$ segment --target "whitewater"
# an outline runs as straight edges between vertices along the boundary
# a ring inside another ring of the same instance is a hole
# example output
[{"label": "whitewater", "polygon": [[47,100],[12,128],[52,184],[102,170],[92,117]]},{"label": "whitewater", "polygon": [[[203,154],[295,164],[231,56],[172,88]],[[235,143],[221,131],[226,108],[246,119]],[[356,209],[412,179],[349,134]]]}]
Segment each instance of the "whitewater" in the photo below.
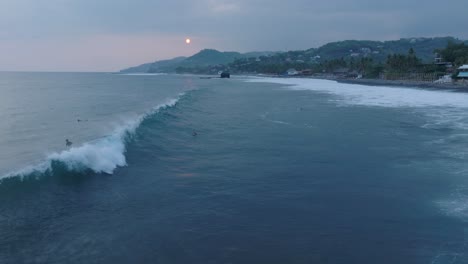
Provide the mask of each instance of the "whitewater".
[{"label": "whitewater", "polygon": [[295,78],[247,78],[246,82],[274,83],[284,85],[284,88],[294,90],[305,90],[329,94],[333,96],[327,99],[340,107],[346,107],[359,106],[393,108],[406,111],[424,117],[424,122],[418,126],[426,130],[447,130],[451,132],[425,142],[430,148],[439,149],[440,155],[452,159],[450,170],[455,176],[465,178],[453,187],[450,194],[433,201],[446,214],[468,222],[468,103],[468,93],[455,90],[432,90],[417,88],[404,88],[379,86],[353,85],[327,80]]},{"label": "whitewater", "polygon": [[[105,173],[110,174],[118,167],[126,165],[125,152],[127,142],[144,119],[155,114],[161,109],[173,106],[184,91],[192,89],[181,81],[177,85],[170,82],[164,83],[164,79],[171,78],[163,75],[132,76],[104,74],[100,75],[94,74],[28,74],[2,73],[0,115],[1,120],[0,142],[2,146],[0,153],[0,179],[16,176],[29,176],[53,173],[53,165],[63,164],[68,170],[77,171],[91,170],[96,173]],[[64,146],[65,139],[69,139],[74,143],[70,149]],[[163,86],[176,86],[170,90]],[[153,86],[152,82],[161,82]],[[12,88],[11,83],[15,84]]]},{"label": "whitewater", "polygon": [[32,176],[39,177],[45,174],[49,175],[54,173],[54,164],[58,162],[64,164],[66,170],[80,172],[90,170],[96,173],[103,173],[112,174],[115,169],[127,165],[125,156],[126,146],[129,142],[142,122],[146,119],[158,113],[159,111],[176,105],[178,99],[173,99],[156,107],[152,110],[141,116],[133,120],[127,122],[113,131],[111,135],[82,144],[81,146],[75,147],[56,153],[49,154],[44,162],[15,171],[8,173],[0,178],[19,177],[25,177]]}]

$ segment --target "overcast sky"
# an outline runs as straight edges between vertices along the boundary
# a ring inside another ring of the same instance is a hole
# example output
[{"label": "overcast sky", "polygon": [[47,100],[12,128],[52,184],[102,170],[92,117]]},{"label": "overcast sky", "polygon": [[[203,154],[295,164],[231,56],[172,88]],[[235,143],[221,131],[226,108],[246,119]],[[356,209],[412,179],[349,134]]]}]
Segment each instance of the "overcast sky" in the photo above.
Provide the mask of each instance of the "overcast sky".
[{"label": "overcast sky", "polygon": [[[280,51],[312,48],[333,41],[351,39],[385,40],[412,37],[454,36],[463,39],[468,39],[468,0],[425,1],[407,0],[320,0],[240,0],[236,1],[220,0],[12,0],[0,0],[0,71],[10,70],[29,71],[113,71],[142,63],[184,55],[191,55],[204,48],[213,48],[224,51]],[[187,37],[193,39],[190,45],[184,44]]]}]

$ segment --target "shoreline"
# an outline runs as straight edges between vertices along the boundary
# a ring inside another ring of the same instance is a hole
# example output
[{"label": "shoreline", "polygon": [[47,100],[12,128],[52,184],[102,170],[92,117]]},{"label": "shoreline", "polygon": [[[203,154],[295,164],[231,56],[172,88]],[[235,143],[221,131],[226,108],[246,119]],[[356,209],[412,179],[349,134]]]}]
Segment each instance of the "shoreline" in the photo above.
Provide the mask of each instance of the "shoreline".
[{"label": "shoreline", "polygon": [[257,77],[282,78],[295,78],[314,79],[335,81],[339,83],[353,84],[371,86],[403,87],[406,88],[417,88],[429,90],[448,90],[458,92],[468,92],[468,83],[463,83],[459,84],[455,83],[445,83],[423,82],[403,80],[394,80],[372,79],[367,79],[363,78],[359,79],[349,78],[336,78],[329,76],[288,76],[266,75],[250,75]]},{"label": "shoreline", "polygon": [[420,82],[400,80],[392,80],[370,79],[334,79],[339,83],[355,84],[371,86],[386,86],[397,87],[414,88],[418,88],[434,90],[448,90],[462,92],[468,92],[468,84],[441,83]]},{"label": "shoreline", "polygon": [[263,77],[272,78],[285,78],[283,79],[292,78],[315,79],[322,80],[326,80],[335,81],[339,83],[353,84],[371,86],[403,87],[406,88],[418,88],[430,90],[446,90],[462,92],[468,92],[468,83],[461,84],[451,83],[442,83],[424,82],[401,80],[393,80],[373,79],[369,79],[361,78],[363,79],[340,78],[335,78],[323,76],[288,76],[266,75],[252,75],[244,74],[243,76]]},{"label": "shoreline", "polygon": [[[335,81],[339,83],[353,84],[371,86],[401,87],[406,88],[416,88],[428,90],[441,90],[457,92],[461,92],[468,93],[468,83],[461,84],[451,83],[444,83],[422,82],[402,80],[394,80],[372,79],[364,79],[366,78],[359,79],[337,78],[324,77],[316,76],[283,76],[263,74],[232,74],[231,77],[239,76],[254,77],[279,78],[281,79],[294,78],[315,79]],[[202,79],[208,79],[219,78],[217,74],[194,74],[174,73],[177,75],[191,75],[200,77]],[[139,74],[127,74],[130,75],[166,75],[171,73],[165,73],[149,74],[141,73]]]}]

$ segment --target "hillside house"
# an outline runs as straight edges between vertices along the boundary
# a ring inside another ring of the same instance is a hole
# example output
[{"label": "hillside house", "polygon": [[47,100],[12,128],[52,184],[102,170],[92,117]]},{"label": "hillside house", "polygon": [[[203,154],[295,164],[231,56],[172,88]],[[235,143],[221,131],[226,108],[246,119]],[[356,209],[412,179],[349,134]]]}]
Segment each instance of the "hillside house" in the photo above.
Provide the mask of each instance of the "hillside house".
[{"label": "hillside house", "polygon": [[288,76],[294,76],[299,74],[299,72],[295,69],[292,68],[288,70],[287,73]]},{"label": "hillside house", "polygon": [[313,73],[314,72],[310,69],[305,69],[301,71],[298,73],[301,75],[312,75]]},{"label": "hillside house", "polygon": [[347,76],[349,72],[349,68],[338,68],[333,71],[333,75],[337,78],[343,78],[347,77]]},{"label": "hillside house", "polygon": [[436,53],[435,52],[434,63],[434,64],[439,65],[445,66],[448,67],[452,67],[452,63],[450,62],[445,61],[443,57],[440,54]]},{"label": "hillside house", "polygon": [[360,49],[362,53],[367,54],[372,52],[373,51],[369,48],[365,47],[366,48],[362,48]]}]

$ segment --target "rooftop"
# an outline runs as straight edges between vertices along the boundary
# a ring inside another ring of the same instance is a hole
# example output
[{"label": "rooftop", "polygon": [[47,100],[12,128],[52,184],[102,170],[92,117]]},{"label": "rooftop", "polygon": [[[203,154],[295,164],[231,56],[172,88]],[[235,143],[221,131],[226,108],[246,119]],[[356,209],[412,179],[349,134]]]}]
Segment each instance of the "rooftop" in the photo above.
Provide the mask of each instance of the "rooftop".
[{"label": "rooftop", "polygon": [[468,72],[460,72],[457,77],[460,78],[468,78]]},{"label": "rooftop", "polygon": [[466,65],[463,65],[457,69],[461,70],[468,70],[468,64],[464,64]]}]

